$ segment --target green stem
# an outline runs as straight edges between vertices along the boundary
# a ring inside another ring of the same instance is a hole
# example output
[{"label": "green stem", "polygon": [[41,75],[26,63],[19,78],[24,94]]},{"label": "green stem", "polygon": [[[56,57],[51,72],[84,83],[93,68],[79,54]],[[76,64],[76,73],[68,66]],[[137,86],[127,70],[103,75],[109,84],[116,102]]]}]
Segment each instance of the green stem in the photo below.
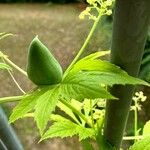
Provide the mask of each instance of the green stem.
[{"label": "green stem", "polygon": [[[138,118],[137,113],[137,100],[135,100],[135,104],[134,115],[134,135],[137,136],[137,116]],[[136,138],[135,141],[136,143]]]},{"label": "green stem", "polygon": [[99,15],[97,19],[95,21],[86,39],[81,48],[76,56],[67,69],[64,74],[64,78],[70,70],[79,58],[80,58],[81,54],[83,54],[83,53],[85,50],[89,42],[90,41],[95,30],[102,15],[101,14],[100,12]]},{"label": "green stem", "polygon": [[6,55],[2,56],[2,57],[7,63],[20,72],[24,75],[27,76],[27,74],[24,70],[19,67],[6,57],[4,56]]},{"label": "green stem", "polygon": [[13,96],[0,98],[0,103],[13,102],[18,101],[24,97],[24,95],[20,95],[22,96]]},{"label": "green stem", "polygon": [[8,72],[14,82],[20,91],[24,94],[26,94],[26,92],[24,91],[16,80],[12,73],[10,73],[12,72],[8,70]]},{"label": "green stem", "polygon": [[123,140],[140,140],[146,137],[144,136],[126,136],[128,137],[123,137]]},{"label": "green stem", "polygon": [[91,114],[92,126],[94,129],[94,121],[93,114],[93,110],[92,107],[93,109],[92,104],[92,100],[90,98],[90,108]]},{"label": "green stem", "polygon": [[[13,75],[9,69],[7,69],[8,72],[14,82],[20,91],[24,94],[27,94],[25,92],[18,83]],[[4,63],[6,63],[3,57],[2,59]]]},{"label": "green stem", "polygon": [[74,107],[69,103],[65,100],[61,99],[59,101],[69,108],[75,113],[79,116],[91,127],[92,127],[92,123],[84,116],[86,115],[84,115]]}]

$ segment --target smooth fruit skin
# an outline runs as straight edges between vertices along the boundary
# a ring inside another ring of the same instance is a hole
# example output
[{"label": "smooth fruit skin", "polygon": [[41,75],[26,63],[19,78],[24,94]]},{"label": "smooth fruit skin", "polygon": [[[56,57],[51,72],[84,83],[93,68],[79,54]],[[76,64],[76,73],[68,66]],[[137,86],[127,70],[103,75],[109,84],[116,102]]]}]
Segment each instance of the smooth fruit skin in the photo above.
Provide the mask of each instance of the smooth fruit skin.
[{"label": "smooth fruit skin", "polygon": [[63,75],[62,69],[59,63],[58,62],[50,52],[46,46],[39,40],[37,36],[32,40],[32,41],[29,47],[28,56],[27,73],[30,80],[37,85],[49,85],[56,84],[60,82],[61,82],[62,78],[62,73]]}]

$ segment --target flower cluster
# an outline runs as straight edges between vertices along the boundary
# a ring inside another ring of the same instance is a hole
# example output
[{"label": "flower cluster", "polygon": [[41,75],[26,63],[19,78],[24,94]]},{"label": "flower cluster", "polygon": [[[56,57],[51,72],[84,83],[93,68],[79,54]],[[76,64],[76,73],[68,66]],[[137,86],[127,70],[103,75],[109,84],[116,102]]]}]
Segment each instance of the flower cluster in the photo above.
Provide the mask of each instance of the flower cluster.
[{"label": "flower cluster", "polygon": [[84,11],[83,10],[79,16],[80,19],[84,19],[86,15],[87,16],[89,17],[87,18],[94,20],[94,21],[99,17],[97,16],[91,13],[93,12],[91,12],[93,8],[95,10],[99,13],[97,14],[101,16],[106,15],[110,15],[112,14],[112,10],[111,10],[110,6],[112,6],[114,0],[87,0],[87,1],[90,5],[90,7],[87,7]]},{"label": "flower cluster", "polygon": [[135,109],[140,110],[141,110],[141,106],[140,102],[144,102],[145,101],[147,97],[145,96],[144,95],[142,91],[138,91],[140,92],[136,92],[134,97],[132,98],[135,104],[134,106],[131,106],[131,110],[137,110]]},{"label": "flower cluster", "polygon": [[87,0],[87,1],[90,5],[94,5],[95,4],[97,0]]},{"label": "flower cluster", "polygon": [[143,102],[145,101],[147,97],[145,96],[144,95],[142,91],[138,92],[136,92],[135,95],[137,97],[133,97],[134,102],[135,100]]},{"label": "flower cluster", "polygon": [[89,19],[96,20],[98,18],[90,13],[90,12],[92,8],[91,7],[87,7],[85,10],[80,13],[79,17],[80,19],[84,19],[86,17],[84,16],[89,16]]}]

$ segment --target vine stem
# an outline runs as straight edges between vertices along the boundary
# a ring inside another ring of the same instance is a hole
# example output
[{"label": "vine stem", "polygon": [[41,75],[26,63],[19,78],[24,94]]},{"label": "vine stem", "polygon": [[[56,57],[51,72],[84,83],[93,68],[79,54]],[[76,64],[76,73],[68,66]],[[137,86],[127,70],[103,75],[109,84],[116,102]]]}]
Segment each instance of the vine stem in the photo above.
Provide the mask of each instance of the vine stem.
[{"label": "vine stem", "polygon": [[11,72],[11,71],[8,70],[8,72],[10,75],[12,79],[20,91],[24,94],[26,94],[26,93],[21,87],[18,83],[15,78]]},{"label": "vine stem", "polygon": [[[8,72],[14,82],[20,91],[24,94],[26,94],[26,92],[24,91],[16,80],[12,73],[8,68],[7,70]],[[2,59],[4,63],[6,63],[3,57]]]},{"label": "vine stem", "polygon": [[83,53],[85,50],[89,42],[90,41],[95,30],[102,15],[101,14],[100,12],[92,27],[86,39],[78,53],[75,57],[73,61],[71,63],[67,69],[64,74],[64,78],[70,70],[79,58],[80,58],[81,54],[83,54]]},{"label": "vine stem", "polygon": [[11,66],[17,70],[24,75],[27,76],[27,75],[26,71],[25,71],[19,67],[9,59],[8,58],[8,57],[1,52],[0,53],[1,54],[0,57],[1,57]]},{"label": "vine stem", "polygon": [[91,127],[92,127],[92,123],[84,116],[86,115],[84,115],[74,107],[69,103],[65,100],[62,99],[58,100],[69,108],[75,113],[79,116]]},{"label": "vine stem", "polygon": [[0,103],[13,102],[18,101],[24,97],[24,95],[20,95],[22,96],[13,96],[0,98]]}]

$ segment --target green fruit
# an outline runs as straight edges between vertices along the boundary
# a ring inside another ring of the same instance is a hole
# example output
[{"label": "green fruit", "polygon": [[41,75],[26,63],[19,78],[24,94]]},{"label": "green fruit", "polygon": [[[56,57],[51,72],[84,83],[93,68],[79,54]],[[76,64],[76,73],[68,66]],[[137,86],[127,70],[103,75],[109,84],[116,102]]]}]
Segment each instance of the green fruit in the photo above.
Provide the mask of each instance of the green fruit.
[{"label": "green fruit", "polygon": [[42,42],[38,39],[37,35],[32,41],[29,47],[28,57],[27,72],[28,76],[31,81],[37,85],[49,85],[56,84],[60,82],[61,82],[62,78],[62,73],[63,75],[62,69],[59,63],[58,62],[50,52],[46,46],[42,44]]}]

